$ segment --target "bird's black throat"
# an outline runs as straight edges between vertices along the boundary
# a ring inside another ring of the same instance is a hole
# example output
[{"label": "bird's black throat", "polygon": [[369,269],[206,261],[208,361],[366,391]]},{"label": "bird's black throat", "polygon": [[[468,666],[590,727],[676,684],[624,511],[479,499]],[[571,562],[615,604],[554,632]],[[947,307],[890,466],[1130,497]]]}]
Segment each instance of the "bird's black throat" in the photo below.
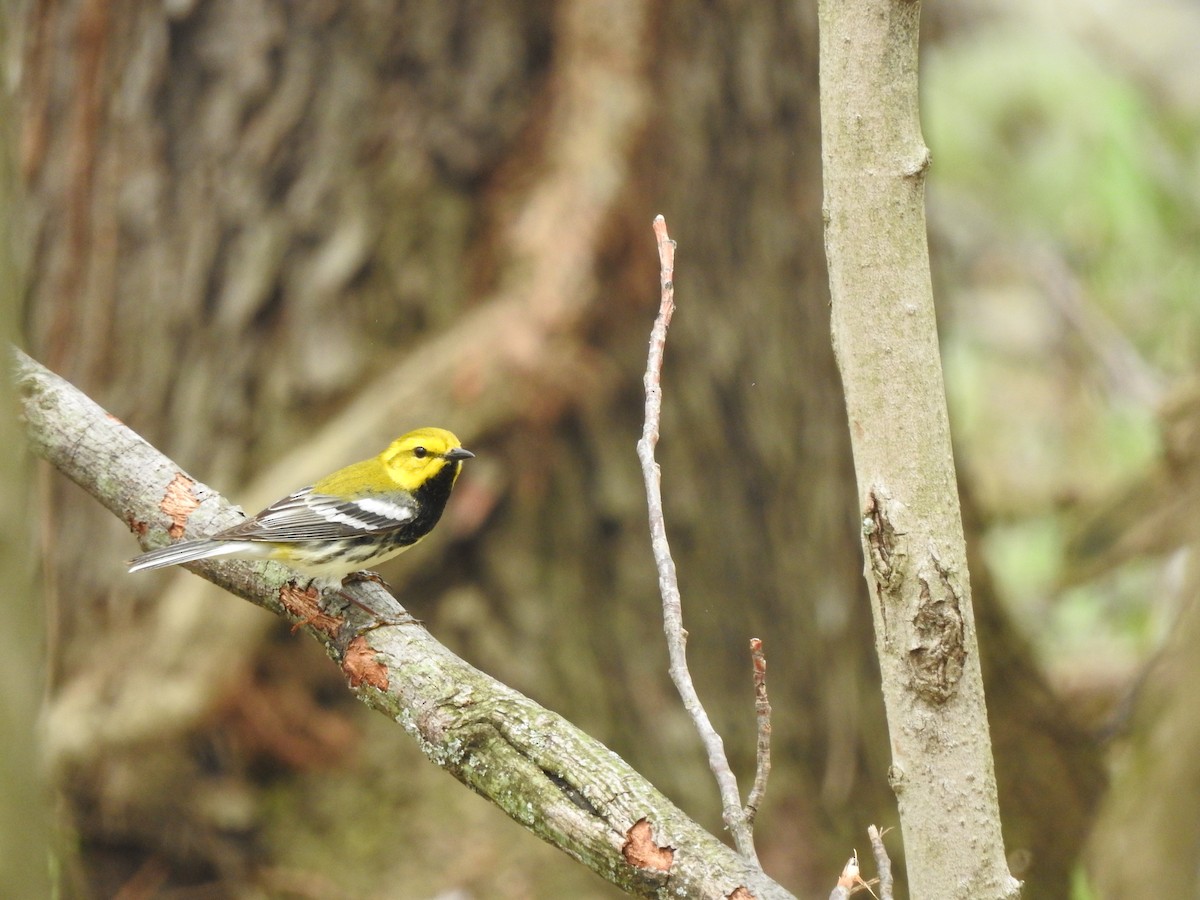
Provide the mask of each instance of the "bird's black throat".
[{"label": "bird's black throat", "polygon": [[413,493],[417,503],[417,515],[402,528],[410,542],[415,542],[430,532],[439,520],[443,512],[462,464],[460,460],[450,460],[443,465],[438,473],[418,487]]}]

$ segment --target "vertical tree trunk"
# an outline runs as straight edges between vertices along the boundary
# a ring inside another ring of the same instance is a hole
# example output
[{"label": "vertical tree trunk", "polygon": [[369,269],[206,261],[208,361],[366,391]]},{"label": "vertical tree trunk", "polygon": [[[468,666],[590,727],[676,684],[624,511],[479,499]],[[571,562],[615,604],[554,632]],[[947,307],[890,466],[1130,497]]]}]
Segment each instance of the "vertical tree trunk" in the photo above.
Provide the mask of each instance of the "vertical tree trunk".
[{"label": "vertical tree trunk", "polygon": [[936,329],[924,212],[924,177],[930,158],[919,131],[917,75],[919,4],[910,0],[864,0],[820,4],[822,135],[827,250],[832,298],[834,346],[845,389],[862,517],[863,543],[893,756],[889,777],[898,798],[912,896],[1006,898],[1019,894],[1019,884],[1007,871],[998,799]]}]

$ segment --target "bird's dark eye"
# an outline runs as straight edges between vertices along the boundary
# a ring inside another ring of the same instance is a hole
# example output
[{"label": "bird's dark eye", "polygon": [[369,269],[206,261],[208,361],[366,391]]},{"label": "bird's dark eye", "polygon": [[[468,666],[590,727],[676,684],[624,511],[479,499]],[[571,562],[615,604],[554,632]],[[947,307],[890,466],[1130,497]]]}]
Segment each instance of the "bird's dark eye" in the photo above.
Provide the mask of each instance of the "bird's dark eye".
[{"label": "bird's dark eye", "polygon": [[416,458],[421,459],[425,458],[428,452],[426,448],[422,446],[418,446],[413,449],[413,453]]}]

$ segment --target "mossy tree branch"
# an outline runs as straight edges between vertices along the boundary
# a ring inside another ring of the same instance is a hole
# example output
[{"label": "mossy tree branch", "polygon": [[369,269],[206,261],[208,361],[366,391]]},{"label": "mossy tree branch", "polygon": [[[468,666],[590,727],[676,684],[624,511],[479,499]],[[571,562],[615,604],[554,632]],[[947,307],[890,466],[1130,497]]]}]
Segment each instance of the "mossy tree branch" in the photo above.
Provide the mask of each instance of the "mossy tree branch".
[{"label": "mossy tree branch", "polygon": [[[559,716],[467,664],[436,641],[422,626],[408,625],[368,629],[369,619],[354,607],[335,614],[319,612],[316,593],[297,588],[286,569],[274,563],[208,561],[190,567],[197,574],[263,608],[304,626],[346,675],[349,687],[364,704],[403,725],[430,760],[497,805],[519,823],[634,896],[727,897],[740,889],[762,899],[792,896],[695,823],[615,754]],[[145,441],[65,381],[16,350],[16,378],[29,447],[98,499],[141,537],[144,547],[162,543],[185,516],[189,531],[200,533],[232,523],[240,514],[217,493],[192,479]],[[362,601],[389,618],[403,614],[395,598],[374,584],[352,586]]]}]

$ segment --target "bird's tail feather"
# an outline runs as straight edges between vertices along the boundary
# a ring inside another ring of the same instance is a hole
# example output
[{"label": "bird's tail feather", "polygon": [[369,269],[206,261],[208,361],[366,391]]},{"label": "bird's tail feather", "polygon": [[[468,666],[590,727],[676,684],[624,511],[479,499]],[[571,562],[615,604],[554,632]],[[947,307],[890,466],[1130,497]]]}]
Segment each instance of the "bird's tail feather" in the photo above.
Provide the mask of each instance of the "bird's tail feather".
[{"label": "bird's tail feather", "polygon": [[148,552],[129,561],[129,573],[201,560],[214,557],[245,552],[245,542],[233,541],[218,541],[203,539],[181,542]]}]

